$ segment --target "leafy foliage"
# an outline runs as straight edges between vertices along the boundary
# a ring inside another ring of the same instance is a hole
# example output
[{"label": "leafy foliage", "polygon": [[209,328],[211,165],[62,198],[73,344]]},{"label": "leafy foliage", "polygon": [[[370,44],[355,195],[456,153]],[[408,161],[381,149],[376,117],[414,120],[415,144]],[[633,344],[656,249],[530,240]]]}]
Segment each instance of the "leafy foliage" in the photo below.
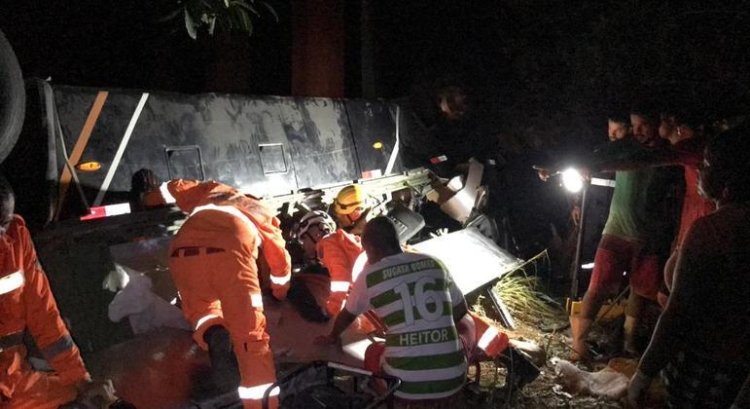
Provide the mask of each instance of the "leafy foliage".
[{"label": "leafy foliage", "polygon": [[264,14],[269,14],[278,23],[279,18],[274,8],[268,2],[261,0],[178,0],[176,9],[166,17],[166,20],[184,18],[184,24],[187,34],[195,40],[201,33],[213,36],[216,31],[233,32],[242,32],[252,35],[254,28],[254,20],[262,18]]}]

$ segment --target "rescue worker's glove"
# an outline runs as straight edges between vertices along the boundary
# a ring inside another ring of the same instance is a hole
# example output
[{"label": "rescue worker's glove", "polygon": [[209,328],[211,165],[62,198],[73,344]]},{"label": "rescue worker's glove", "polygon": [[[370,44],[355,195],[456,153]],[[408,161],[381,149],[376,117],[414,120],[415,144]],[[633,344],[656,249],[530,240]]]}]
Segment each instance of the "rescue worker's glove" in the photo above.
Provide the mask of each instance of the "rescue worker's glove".
[{"label": "rescue worker's glove", "polygon": [[343,301],[339,300],[329,296],[329,298],[326,303],[325,309],[329,317],[336,317],[340,312],[343,307]]},{"label": "rescue worker's glove", "polygon": [[638,370],[629,381],[627,393],[627,407],[633,409],[637,409],[643,406],[647,393],[653,378]]},{"label": "rescue worker's glove", "polygon": [[115,390],[111,380],[102,381],[89,379],[80,382],[76,385],[77,393],[76,403],[81,407],[88,409],[106,409],[119,400],[115,394]]},{"label": "rescue worker's glove", "polygon": [[372,208],[366,208],[361,214],[359,218],[349,227],[349,232],[358,236],[361,236],[368,221],[369,214],[371,213]]},{"label": "rescue worker's glove", "polygon": [[272,294],[273,296],[276,300],[281,301],[285,300],[289,289],[290,285],[291,284],[287,283],[286,284],[278,286],[274,285],[272,288]]},{"label": "rescue worker's glove", "polygon": [[557,170],[555,169],[544,167],[537,165],[535,165],[531,167],[538,173],[538,177],[544,182],[548,181],[550,177],[557,173]]},{"label": "rescue worker's glove", "polygon": [[457,193],[448,187],[449,180],[442,178],[431,172],[427,174],[431,182],[431,187],[437,192],[438,196],[435,200],[436,203],[441,204],[445,202],[455,195]]}]

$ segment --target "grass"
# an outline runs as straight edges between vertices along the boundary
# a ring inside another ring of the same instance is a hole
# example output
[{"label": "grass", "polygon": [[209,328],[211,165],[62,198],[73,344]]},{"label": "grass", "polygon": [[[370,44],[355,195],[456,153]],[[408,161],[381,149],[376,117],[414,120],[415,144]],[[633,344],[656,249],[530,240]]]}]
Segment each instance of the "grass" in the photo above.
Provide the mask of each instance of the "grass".
[{"label": "grass", "polygon": [[[549,257],[546,250],[524,263],[515,270],[503,276],[492,289],[509,309],[513,317],[530,324],[540,324],[558,321],[566,315],[561,306],[555,301],[543,292],[541,280],[536,274],[540,269],[540,264],[545,264],[544,268],[549,269]],[[473,303],[473,310],[495,321],[496,314],[490,307],[489,301],[481,294]],[[533,274],[529,274],[529,270],[533,270]]]}]

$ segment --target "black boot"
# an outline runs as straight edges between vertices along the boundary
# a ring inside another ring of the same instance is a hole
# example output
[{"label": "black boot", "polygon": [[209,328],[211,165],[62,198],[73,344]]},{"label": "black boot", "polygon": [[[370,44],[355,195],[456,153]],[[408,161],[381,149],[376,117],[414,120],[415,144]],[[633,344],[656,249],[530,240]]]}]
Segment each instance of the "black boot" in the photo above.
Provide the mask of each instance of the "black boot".
[{"label": "black boot", "polygon": [[204,334],[204,339],[208,345],[208,349],[211,365],[211,369],[214,386],[219,394],[222,394],[236,391],[240,383],[240,376],[237,359],[233,350],[231,339],[228,330],[224,327],[219,325],[215,325],[206,330]]},{"label": "black boot", "polygon": [[529,383],[533,381],[539,376],[540,372],[539,368],[535,366],[527,355],[519,351],[512,347],[508,347],[498,359],[505,365],[508,373],[506,384],[513,390],[519,390]]},{"label": "black boot", "polygon": [[117,401],[109,406],[109,409],[137,409],[134,405],[130,403],[123,400],[117,400]]}]

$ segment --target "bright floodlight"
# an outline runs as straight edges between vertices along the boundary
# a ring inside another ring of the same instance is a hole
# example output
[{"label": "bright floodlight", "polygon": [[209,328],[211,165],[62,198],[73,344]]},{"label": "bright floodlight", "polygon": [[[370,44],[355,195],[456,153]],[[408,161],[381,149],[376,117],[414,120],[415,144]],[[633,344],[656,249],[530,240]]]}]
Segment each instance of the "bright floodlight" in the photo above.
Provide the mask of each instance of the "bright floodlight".
[{"label": "bright floodlight", "polygon": [[588,263],[581,265],[581,269],[586,270],[591,270],[594,268],[595,264],[594,262],[589,262],[591,263]]},{"label": "bright floodlight", "polygon": [[581,191],[583,187],[583,177],[579,171],[573,168],[569,168],[562,172],[562,182],[565,189],[572,193],[577,193]]}]

